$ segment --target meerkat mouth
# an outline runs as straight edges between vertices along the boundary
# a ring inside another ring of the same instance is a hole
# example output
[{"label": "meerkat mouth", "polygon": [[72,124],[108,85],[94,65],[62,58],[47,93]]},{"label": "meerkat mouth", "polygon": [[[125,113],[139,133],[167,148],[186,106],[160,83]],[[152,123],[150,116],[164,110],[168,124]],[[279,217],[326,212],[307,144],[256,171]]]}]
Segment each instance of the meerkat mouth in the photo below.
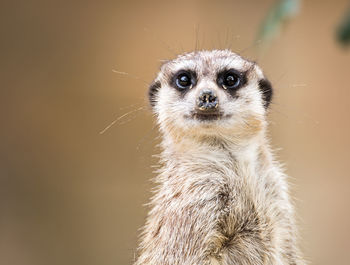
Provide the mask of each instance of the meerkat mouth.
[{"label": "meerkat mouth", "polygon": [[212,114],[206,113],[194,113],[192,116],[194,119],[202,121],[207,121],[220,120],[223,116],[222,114],[216,113],[210,113]]},{"label": "meerkat mouth", "polygon": [[185,116],[185,118],[190,119],[192,119],[200,121],[215,121],[229,118],[231,116],[229,115],[225,115],[221,112],[210,112],[206,113],[202,112],[194,112],[190,114],[192,115]]}]

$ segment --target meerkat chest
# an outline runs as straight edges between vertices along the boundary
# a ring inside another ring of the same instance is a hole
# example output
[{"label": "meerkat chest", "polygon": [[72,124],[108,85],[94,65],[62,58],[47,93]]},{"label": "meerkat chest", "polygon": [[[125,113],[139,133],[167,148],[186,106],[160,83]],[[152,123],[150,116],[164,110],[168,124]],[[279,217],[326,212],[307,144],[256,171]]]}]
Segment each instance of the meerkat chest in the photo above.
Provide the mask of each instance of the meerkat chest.
[{"label": "meerkat chest", "polygon": [[270,253],[275,230],[270,218],[265,210],[257,206],[250,194],[243,192],[232,197],[224,198],[224,206],[221,211],[221,214],[217,222],[217,232],[218,236],[212,238],[211,244],[212,248],[210,251],[213,255],[218,264],[264,264],[268,258],[266,253]]},{"label": "meerkat chest", "polygon": [[269,210],[259,201],[268,201],[268,194],[262,194],[260,187],[262,183],[255,183],[253,179],[258,179],[258,176],[252,176],[252,172],[241,173],[236,170],[225,170],[226,174],[222,174],[223,170],[213,170],[197,171],[191,175],[191,178],[187,178],[178,196],[178,202],[184,205],[183,209],[192,209],[188,213],[192,214],[189,220],[196,223],[189,224],[193,229],[200,228],[190,234],[198,233],[200,239],[203,243],[203,247],[210,256],[211,264],[266,264],[264,263],[271,258],[266,255],[271,252],[272,242],[275,233],[275,229],[273,223],[273,217],[269,215]]}]

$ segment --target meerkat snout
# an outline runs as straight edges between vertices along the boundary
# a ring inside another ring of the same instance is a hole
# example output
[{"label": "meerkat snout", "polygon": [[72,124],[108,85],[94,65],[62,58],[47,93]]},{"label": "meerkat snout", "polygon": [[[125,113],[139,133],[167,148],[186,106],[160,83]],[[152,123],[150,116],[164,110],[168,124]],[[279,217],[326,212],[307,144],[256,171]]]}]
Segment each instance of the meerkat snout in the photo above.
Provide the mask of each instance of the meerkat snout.
[{"label": "meerkat snout", "polygon": [[215,92],[211,90],[207,89],[204,89],[200,91],[199,94],[197,101],[197,106],[198,110],[206,112],[211,112],[217,110],[217,109],[219,105],[219,101],[217,96]]}]

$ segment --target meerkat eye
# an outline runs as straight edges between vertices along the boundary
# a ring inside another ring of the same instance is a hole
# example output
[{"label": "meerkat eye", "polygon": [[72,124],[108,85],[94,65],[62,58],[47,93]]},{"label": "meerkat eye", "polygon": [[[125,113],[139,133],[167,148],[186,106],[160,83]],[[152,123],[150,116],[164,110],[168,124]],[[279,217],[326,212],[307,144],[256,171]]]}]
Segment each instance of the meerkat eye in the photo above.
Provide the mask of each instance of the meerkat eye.
[{"label": "meerkat eye", "polygon": [[224,75],[223,86],[226,89],[232,89],[238,87],[240,84],[240,77],[237,75],[233,73],[228,73]]},{"label": "meerkat eye", "polygon": [[238,77],[235,75],[233,74],[229,74],[226,76],[225,77],[223,85],[227,88],[235,87],[239,85],[240,81]]},{"label": "meerkat eye", "polygon": [[218,81],[217,79],[218,84],[226,90],[231,90],[236,89],[240,86],[242,82],[240,74],[233,70],[234,69],[226,71],[223,73],[219,74]]},{"label": "meerkat eye", "polygon": [[182,91],[192,88],[192,87],[195,82],[195,77],[189,72],[183,72],[183,71],[181,72],[175,76],[175,86],[178,90]]},{"label": "meerkat eye", "polygon": [[184,88],[185,88],[191,85],[191,80],[188,74],[184,73],[179,76],[178,77],[176,81],[176,83],[179,87]]}]

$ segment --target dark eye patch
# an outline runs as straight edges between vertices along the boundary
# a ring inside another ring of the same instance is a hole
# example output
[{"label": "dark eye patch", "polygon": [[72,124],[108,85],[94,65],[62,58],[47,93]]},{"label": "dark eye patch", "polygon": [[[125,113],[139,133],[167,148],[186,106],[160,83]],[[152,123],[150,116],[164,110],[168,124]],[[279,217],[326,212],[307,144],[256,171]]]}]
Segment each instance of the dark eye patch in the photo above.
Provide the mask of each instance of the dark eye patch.
[{"label": "dark eye patch", "polygon": [[268,108],[270,103],[272,99],[273,94],[273,90],[270,82],[266,79],[261,79],[259,82],[259,89],[260,89],[262,93],[262,97],[264,101],[264,107],[267,108]]},{"label": "dark eye patch", "polygon": [[151,106],[154,107],[156,103],[156,95],[158,94],[159,90],[161,87],[161,83],[158,81],[153,82],[151,85],[150,85],[148,94],[150,103]]},{"label": "dark eye patch", "polygon": [[234,96],[236,93],[236,91],[247,83],[246,72],[241,72],[235,69],[226,69],[218,73],[217,78],[217,85],[227,91],[230,95]]}]

